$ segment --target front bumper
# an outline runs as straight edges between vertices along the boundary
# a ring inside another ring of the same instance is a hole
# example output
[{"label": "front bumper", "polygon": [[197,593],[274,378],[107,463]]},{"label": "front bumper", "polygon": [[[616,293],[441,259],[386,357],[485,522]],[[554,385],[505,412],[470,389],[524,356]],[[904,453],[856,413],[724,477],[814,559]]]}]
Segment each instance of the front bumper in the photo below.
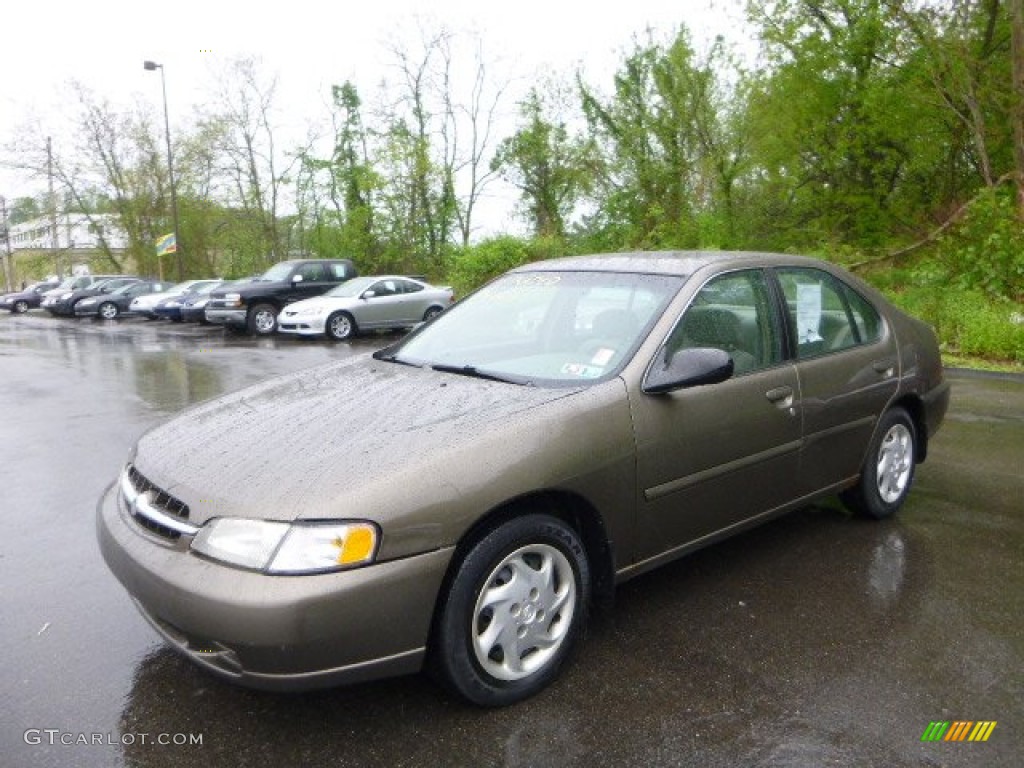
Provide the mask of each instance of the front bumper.
[{"label": "front bumper", "polygon": [[277,330],[282,333],[309,336],[319,336],[325,333],[326,316],[315,316],[299,315],[289,318],[286,313],[282,313],[278,318]]},{"label": "front bumper", "polygon": [[206,308],[205,315],[207,321],[212,324],[223,325],[229,325],[237,327],[245,327],[247,322],[247,309]]},{"label": "front bumper", "polygon": [[194,662],[221,677],[246,686],[271,690],[304,690],[416,672],[422,666],[436,598],[453,550],[448,548],[400,560],[335,573],[297,576],[272,576],[225,566],[189,552],[190,536],[171,541],[143,529],[132,520],[115,485],[107,490],[97,506],[97,534],[103,558],[146,618],[170,645]]}]

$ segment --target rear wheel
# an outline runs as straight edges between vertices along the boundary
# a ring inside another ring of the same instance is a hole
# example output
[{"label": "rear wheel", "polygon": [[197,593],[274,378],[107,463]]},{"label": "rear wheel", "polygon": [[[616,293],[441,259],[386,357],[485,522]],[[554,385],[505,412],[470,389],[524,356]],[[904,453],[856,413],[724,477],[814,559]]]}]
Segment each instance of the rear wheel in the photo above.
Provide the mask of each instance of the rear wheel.
[{"label": "rear wheel", "polygon": [[119,312],[117,305],[111,302],[103,302],[98,308],[98,313],[101,318],[111,320],[109,319],[114,319],[118,316]]},{"label": "rear wheel", "polygon": [[437,306],[428,308],[424,314],[423,319],[424,322],[429,321],[438,315],[442,313],[443,309]]},{"label": "rear wheel", "polygon": [[446,685],[471,702],[483,706],[505,706],[534,695],[552,682],[581,634],[585,624],[590,591],[590,572],[586,553],[576,532],[562,521],[549,515],[536,514],[513,519],[497,527],[472,547],[459,564],[440,613],[431,650],[434,671]]},{"label": "rear wheel", "polygon": [[857,484],[841,494],[841,499],[850,510],[861,515],[877,519],[888,517],[895,513],[904,502],[912,484],[916,460],[916,430],[913,420],[903,407],[894,407],[885,413],[880,421],[863,467]]},{"label": "rear wheel", "polygon": [[264,303],[253,306],[249,311],[247,317],[247,328],[249,332],[254,335],[269,335],[276,331],[278,310],[272,305]]},{"label": "rear wheel", "polygon": [[348,339],[355,335],[358,329],[354,320],[348,313],[339,311],[329,316],[325,325],[325,331],[327,336],[333,340],[340,341]]}]

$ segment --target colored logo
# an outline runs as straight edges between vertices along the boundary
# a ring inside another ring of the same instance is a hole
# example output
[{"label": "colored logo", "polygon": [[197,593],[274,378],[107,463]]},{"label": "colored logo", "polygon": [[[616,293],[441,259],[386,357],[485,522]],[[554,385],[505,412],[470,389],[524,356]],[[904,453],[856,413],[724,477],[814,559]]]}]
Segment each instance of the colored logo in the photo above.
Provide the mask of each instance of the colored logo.
[{"label": "colored logo", "polygon": [[921,737],[921,741],[929,742],[944,741],[953,741],[960,742],[964,741],[981,742],[987,741],[997,724],[997,721],[931,721]]}]

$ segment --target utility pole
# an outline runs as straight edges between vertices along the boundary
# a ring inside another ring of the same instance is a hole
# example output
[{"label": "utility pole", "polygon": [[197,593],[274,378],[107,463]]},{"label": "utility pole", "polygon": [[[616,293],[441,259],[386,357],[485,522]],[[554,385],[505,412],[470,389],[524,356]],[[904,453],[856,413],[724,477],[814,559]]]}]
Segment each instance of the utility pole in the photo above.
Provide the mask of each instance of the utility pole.
[{"label": "utility pole", "polygon": [[56,275],[59,279],[63,277],[60,264],[58,244],[58,229],[56,203],[54,188],[54,182],[52,156],[52,139],[47,136],[47,164],[48,186],[48,204],[50,216],[51,251],[54,262]]},{"label": "utility pole", "polygon": [[6,206],[6,198],[0,196],[0,226],[5,246],[4,270],[6,289],[9,292],[15,290],[14,285],[13,265],[7,209]]}]

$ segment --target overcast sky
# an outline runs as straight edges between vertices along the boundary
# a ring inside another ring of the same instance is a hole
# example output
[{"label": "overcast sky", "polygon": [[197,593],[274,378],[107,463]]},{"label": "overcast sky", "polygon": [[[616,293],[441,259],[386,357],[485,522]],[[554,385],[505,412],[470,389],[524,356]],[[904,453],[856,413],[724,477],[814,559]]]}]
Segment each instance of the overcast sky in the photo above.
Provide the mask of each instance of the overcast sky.
[{"label": "overcast sky", "polygon": [[[546,74],[566,74],[582,66],[590,83],[607,81],[635,37],[650,27],[664,38],[685,22],[699,47],[719,34],[737,45],[744,45],[743,0],[628,0],[611,4],[577,0],[515,0],[507,2],[451,0],[363,0],[352,3],[287,0],[271,3],[177,0],[162,3],[151,0],[13,0],[5,4],[0,52],[0,143],[6,144],[16,127],[33,118],[56,123],[52,134],[59,135],[61,90],[74,78],[103,98],[125,104],[140,96],[161,109],[159,75],[142,69],[146,58],[164,64],[172,124],[186,121],[194,104],[203,100],[212,85],[211,71],[219,62],[242,55],[258,55],[266,72],[278,76],[280,98],[292,114],[322,114],[329,86],[352,79],[364,93],[376,86],[394,61],[388,43],[416,39],[417,26],[480,36],[484,58],[524,85]],[[9,199],[35,191],[25,179],[0,169],[0,195]]]}]

